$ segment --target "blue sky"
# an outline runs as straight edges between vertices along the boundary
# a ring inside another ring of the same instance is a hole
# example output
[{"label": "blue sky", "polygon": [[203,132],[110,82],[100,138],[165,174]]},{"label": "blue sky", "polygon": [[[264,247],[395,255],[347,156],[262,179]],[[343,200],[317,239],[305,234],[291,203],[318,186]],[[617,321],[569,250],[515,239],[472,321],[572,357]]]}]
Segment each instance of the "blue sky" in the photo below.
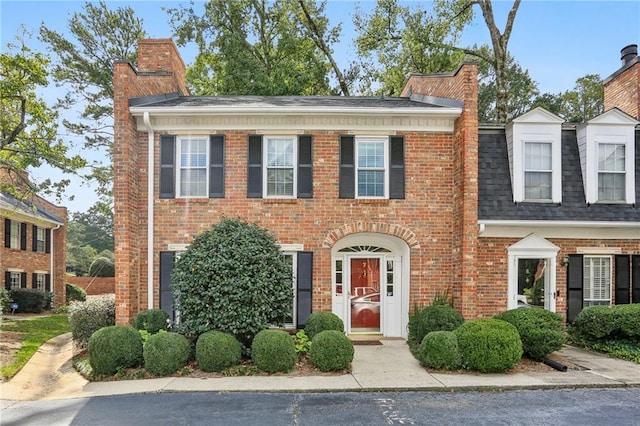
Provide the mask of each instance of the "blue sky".
[{"label": "blue sky", "polygon": [[[573,88],[576,79],[587,74],[600,74],[604,79],[620,67],[620,49],[629,44],[640,44],[640,1],[552,1],[523,0],[518,12],[509,45],[510,53],[538,84],[541,92],[557,93]],[[74,12],[81,11],[85,1],[16,1],[0,0],[0,48],[3,52],[7,43],[13,40],[21,24],[35,33],[42,22],[49,28],[62,32],[66,30],[68,20]],[[188,1],[165,1],[139,0],[135,1],[106,1],[113,8],[121,6],[131,6],[139,17],[143,18],[146,32],[153,38],[172,37],[166,13],[160,8],[188,5]],[[374,2],[365,1],[329,0],[327,8],[328,17],[335,23],[342,21],[343,31],[341,44],[336,47],[336,55],[340,63],[346,64],[346,58],[354,56],[352,16],[357,2],[364,9],[373,7]],[[62,200],[72,211],[84,211],[97,200],[91,189],[75,184],[68,194],[77,196],[74,201]],[[478,11],[476,20],[465,32],[462,43],[466,45],[490,43],[489,33]],[[494,10],[497,24],[502,29],[512,1],[494,1]],[[187,65],[193,61],[196,51],[193,47],[179,49]],[[31,47],[35,50],[45,50],[44,46],[34,41]],[[43,94],[47,100],[55,98],[55,91]],[[419,3],[409,1],[409,5]]]}]

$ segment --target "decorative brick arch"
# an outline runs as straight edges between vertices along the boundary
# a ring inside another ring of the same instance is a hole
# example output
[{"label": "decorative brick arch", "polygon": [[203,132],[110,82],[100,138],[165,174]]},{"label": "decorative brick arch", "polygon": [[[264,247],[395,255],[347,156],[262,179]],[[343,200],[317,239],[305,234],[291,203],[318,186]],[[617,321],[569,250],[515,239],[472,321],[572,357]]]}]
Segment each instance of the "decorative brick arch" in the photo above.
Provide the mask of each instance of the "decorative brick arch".
[{"label": "decorative brick arch", "polygon": [[349,235],[359,233],[374,233],[391,235],[401,239],[406,242],[410,249],[416,248],[420,248],[420,244],[414,232],[405,227],[395,224],[390,224],[378,222],[368,222],[358,221],[343,225],[339,228],[332,230],[327,234],[323,242],[323,247],[327,248],[331,248],[341,239]]}]

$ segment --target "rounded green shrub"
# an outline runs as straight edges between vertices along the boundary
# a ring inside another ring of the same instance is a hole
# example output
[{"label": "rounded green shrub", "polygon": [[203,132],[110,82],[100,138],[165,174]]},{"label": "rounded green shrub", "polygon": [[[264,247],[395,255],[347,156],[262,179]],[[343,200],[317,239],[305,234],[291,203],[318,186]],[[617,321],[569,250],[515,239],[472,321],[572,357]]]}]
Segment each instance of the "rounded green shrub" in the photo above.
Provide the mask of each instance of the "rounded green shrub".
[{"label": "rounded green shrub", "polygon": [[145,330],[150,334],[154,334],[161,330],[166,330],[168,324],[169,316],[167,312],[161,309],[148,309],[140,312],[133,318],[132,326],[138,330]]},{"label": "rounded green shrub", "polygon": [[144,344],[143,353],[145,370],[146,369],[155,375],[169,375],[186,366],[189,359],[190,349],[188,340],[182,335],[171,331],[166,333],[159,333],[151,335]]},{"label": "rounded green shrub", "polygon": [[325,330],[320,332],[313,338],[310,350],[310,357],[312,364],[322,371],[339,371],[348,368],[354,357],[354,347],[353,343],[342,331],[332,330]]},{"label": "rounded green shrub", "polygon": [[305,328],[304,330],[309,339],[313,340],[314,337],[321,332],[327,330],[334,330],[343,333],[344,331],[344,323],[336,314],[329,312],[315,312],[310,314],[306,322]]},{"label": "rounded green shrub", "polygon": [[449,305],[433,305],[414,311],[409,320],[408,329],[408,340],[416,344],[420,344],[426,335],[433,331],[452,331],[459,327],[464,321],[462,316],[456,309]]},{"label": "rounded green shrub", "polygon": [[85,301],[87,296],[86,291],[82,288],[76,285],[70,283],[66,283],[65,287],[66,293],[66,302],[69,303],[73,301]]},{"label": "rounded green shrub", "polygon": [[293,339],[286,331],[280,330],[262,330],[254,338],[251,349],[252,358],[255,365],[260,370],[271,373],[280,372],[288,372],[292,370],[295,365],[297,358]]},{"label": "rounded green shrub", "polygon": [[248,348],[254,336],[269,325],[282,326],[290,314],[293,301],[292,278],[292,265],[287,262],[273,236],[266,230],[254,224],[249,224],[240,220],[226,218],[196,238],[176,262],[172,275],[172,287],[180,317],[179,330],[186,335],[197,336],[212,330],[232,333]]},{"label": "rounded green shrub", "polygon": [[10,294],[12,301],[18,305],[17,312],[24,313],[41,313],[46,307],[47,304],[46,293],[39,290],[30,288],[19,288],[17,289],[10,290]]},{"label": "rounded green shrub", "polygon": [[92,334],[101,328],[115,325],[115,296],[113,294],[94,297],[84,302],[71,302],[68,311],[70,327],[73,339],[77,346],[83,349],[87,347],[88,341]]},{"label": "rounded green shrub", "polygon": [[562,317],[558,314],[539,308],[520,308],[507,311],[495,316],[495,318],[508,322],[516,327],[520,336],[522,342],[524,354],[530,358],[536,360],[543,360],[550,354],[561,349],[565,341],[564,326],[563,328]]},{"label": "rounded green shrub", "polygon": [[196,345],[196,359],[199,369],[208,372],[219,372],[230,366],[238,364],[242,356],[242,345],[232,334],[215,331],[211,331],[203,334],[198,338]]},{"label": "rounded green shrub", "polygon": [[143,357],[143,347],[141,337],[137,330],[132,327],[115,325],[101,328],[92,334],[88,342],[89,362],[95,374],[102,375],[111,375],[116,373],[120,369],[137,367],[142,363]]},{"label": "rounded green shrub", "polygon": [[599,305],[586,307],[577,315],[569,329],[570,337],[575,341],[582,344],[586,344],[609,339],[637,340],[640,336],[640,304],[634,304],[624,305]]},{"label": "rounded green shrub", "polygon": [[462,360],[458,345],[457,336],[451,331],[434,331],[427,334],[422,341],[418,352],[421,363],[428,367],[436,369],[441,369],[454,370],[460,368]]},{"label": "rounded green shrub", "polygon": [[466,322],[454,331],[458,341],[458,345],[462,358],[462,366],[467,369],[479,371],[485,373],[499,373],[508,370],[516,365],[522,356],[523,352],[521,339],[516,328],[508,322],[496,319],[479,319]]}]

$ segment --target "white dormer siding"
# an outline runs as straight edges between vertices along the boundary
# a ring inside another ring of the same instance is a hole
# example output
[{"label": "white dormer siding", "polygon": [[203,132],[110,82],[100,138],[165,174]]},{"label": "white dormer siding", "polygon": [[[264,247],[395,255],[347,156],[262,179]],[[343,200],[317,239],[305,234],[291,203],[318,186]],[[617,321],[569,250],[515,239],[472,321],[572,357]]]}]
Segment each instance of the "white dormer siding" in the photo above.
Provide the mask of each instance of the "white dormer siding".
[{"label": "white dormer siding", "polygon": [[597,203],[620,203],[631,204],[635,203],[635,127],[639,122],[615,107],[577,127],[577,136],[586,202],[590,204]]},{"label": "white dormer siding", "polygon": [[540,107],[538,107],[516,118],[506,126],[506,136],[508,147],[509,162],[514,202],[545,202],[562,203],[561,135],[562,119]]}]

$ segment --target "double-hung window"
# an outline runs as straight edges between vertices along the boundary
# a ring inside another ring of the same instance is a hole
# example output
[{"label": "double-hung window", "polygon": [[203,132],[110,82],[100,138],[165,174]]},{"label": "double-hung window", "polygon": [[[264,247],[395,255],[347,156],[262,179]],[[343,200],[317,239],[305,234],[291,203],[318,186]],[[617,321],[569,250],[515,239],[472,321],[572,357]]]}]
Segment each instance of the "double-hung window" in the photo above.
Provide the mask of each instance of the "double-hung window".
[{"label": "double-hung window", "polygon": [[44,228],[38,227],[34,227],[35,237],[35,251],[40,252],[45,252],[46,250],[46,229]]},{"label": "double-hung window", "polygon": [[583,263],[583,283],[584,307],[595,305],[611,305],[611,258],[608,256],[585,256]]},{"label": "double-hung window", "polygon": [[389,166],[388,151],[388,138],[356,138],[356,182],[357,198],[384,198],[388,197],[388,170]]},{"label": "double-hung window", "polygon": [[9,289],[13,290],[22,288],[21,287],[21,279],[22,273],[20,272],[9,272],[8,274],[9,286],[8,284]]},{"label": "double-hung window", "polygon": [[266,169],[264,176],[265,197],[289,198],[295,197],[296,193],[296,166],[297,162],[296,137],[271,137],[267,136],[264,140],[264,153]]},{"label": "double-hung window", "polygon": [[35,273],[34,276],[33,288],[38,290],[44,292],[46,287],[45,288],[46,278],[46,274],[42,273]]},{"label": "double-hung window", "polygon": [[525,200],[552,200],[552,173],[553,169],[552,162],[552,143],[546,142],[525,142],[525,163],[524,196]]},{"label": "double-hung window", "polygon": [[207,167],[208,163],[208,142],[207,138],[180,138],[178,141],[178,150],[179,172],[177,175],[178,185],[178,197],[206,197],[208,193]]},{"label": "double-hung window", "polygon": [[17,249],[21,249],[21,240],[22,236],[21,235],[22,227],[20,222],[15,221],[11,220],[10,223],[10,248]]},{"label": "double-hung window", "polygon": [[625,164],[626,160],[625,153],[625,144],[602,143],[598,143],[598,201],[624,201],[626,192],[625,187],[626,175]]}]

